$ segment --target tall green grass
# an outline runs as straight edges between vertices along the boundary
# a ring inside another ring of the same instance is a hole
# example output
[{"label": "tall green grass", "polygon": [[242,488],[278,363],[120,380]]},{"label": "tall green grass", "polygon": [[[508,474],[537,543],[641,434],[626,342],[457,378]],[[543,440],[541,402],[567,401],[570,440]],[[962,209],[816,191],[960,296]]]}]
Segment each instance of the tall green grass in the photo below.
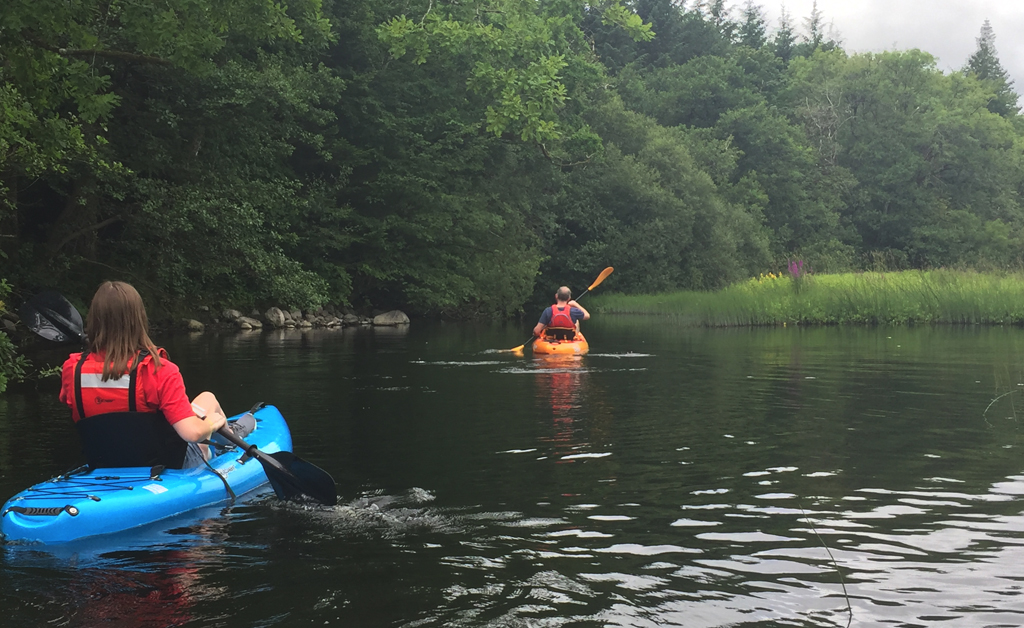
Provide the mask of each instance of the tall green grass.
[{"label": "tall green grass", "polygon": [[806,275],[795,281],[789,276],[755,278],[715,292],[697,292],[687,291],[654,295],[632,295],[610,294],[595,296],[594,307],[598,312],[673,315],[679,317],[681,323],[703,326],[740,326],[792,324],[841,324],[852,323],[885,324],[924,323],[1003,324],[1024,323],[1024,273],[998,274],[948,270],[887,272],[871,272],[828,275]]}]

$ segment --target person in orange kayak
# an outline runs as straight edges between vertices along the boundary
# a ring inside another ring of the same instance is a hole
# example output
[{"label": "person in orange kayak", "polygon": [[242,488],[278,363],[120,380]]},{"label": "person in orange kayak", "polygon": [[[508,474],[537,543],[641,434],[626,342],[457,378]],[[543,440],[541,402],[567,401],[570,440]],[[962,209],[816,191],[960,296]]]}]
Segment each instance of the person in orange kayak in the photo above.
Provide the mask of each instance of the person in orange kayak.
[{"label": "person in orange kayak", "polygon": [[534,336],[539,337],[543,334],[555,338],[563,340],[571,340],[579,329],[579,320],[589,320],[590,316],[588,311],[571,298],[571,292],[568,287],[564,286],[558,289],[555,295],[556,303],[543,311],[539,321],[533,330]]}]

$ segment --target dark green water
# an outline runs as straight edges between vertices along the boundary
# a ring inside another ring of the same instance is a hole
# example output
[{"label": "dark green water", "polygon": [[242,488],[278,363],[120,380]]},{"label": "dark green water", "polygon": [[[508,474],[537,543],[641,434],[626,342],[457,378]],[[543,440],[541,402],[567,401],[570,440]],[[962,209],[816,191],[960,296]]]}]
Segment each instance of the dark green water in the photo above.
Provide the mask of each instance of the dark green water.
[{"label": "dark green water", "polygon": [[[54,551],[6,545],[0,564],[0,615],[9,626],[722,626],[846,626],[850,619],[843,587],[826,545],[841,569],[856,626],[1015,626],[1024,624],[1024,466],[1019,393],[988,403],[1024,382],[1024,330],[1016,328],[853,328],[698,330],[671,327],[665,319],[605,317],[585,327],[594,353],[581,359],[541,360],[485,351],[519,344],[528,333],[518,327],[413,324],[407,333],[349,330],[159,338],[183,371],[190,391],[215,390],[227,408],[239,413],[260,400],[277,405],[291,424],[296,452],[335,475],[343,498],[337,509],[320,509],[280,503],[269,494],[133,534]],[[77,463],[75,437],[52,381],[34,393],[17,392],[0,399],[0,494],[5,497]]]}]

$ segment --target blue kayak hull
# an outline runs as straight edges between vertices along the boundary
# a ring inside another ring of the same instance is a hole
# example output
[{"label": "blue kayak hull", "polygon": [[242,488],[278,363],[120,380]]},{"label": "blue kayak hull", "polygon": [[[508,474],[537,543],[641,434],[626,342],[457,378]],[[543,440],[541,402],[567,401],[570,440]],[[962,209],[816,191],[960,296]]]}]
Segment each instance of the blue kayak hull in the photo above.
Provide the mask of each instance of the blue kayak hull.
[{"label": "blue kayak hull", "polygon": [[[243,451],[232,449],[209,460],[211,469],[205,466],[179,470],[164,470],[157,479],[150,478],[150,468],[111,468],[90,470],[84,473],[61,476],[36,485],[12,497],[0,511],[0,532],[5,540],[49,544],[67,543],[81,538],[115,533],[144,525],[204,507],[230,501],[225,480],[236,497],[251,492],[269,483],[264,469],[258,460],[245,458]],[[266,406],[255,412],[257,427],[244,440],[265,453],[292,450],[292,440],[287,424],[275,406]]]}]

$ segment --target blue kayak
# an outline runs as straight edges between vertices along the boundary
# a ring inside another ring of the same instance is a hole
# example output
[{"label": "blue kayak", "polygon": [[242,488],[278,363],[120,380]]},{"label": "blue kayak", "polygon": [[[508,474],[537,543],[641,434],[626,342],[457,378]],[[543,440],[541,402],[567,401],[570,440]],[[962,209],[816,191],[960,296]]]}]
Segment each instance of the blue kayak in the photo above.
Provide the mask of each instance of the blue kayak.
[{"label": "blue kayak", "polygon": [[[48,544],[66,543],[80,538],[115,533],[144,525],[196,509],[229,501],[232,497],[226,485],[239,497],[268,484],[268,477],[259,461],[245,456],[240,449],[217,449],[209,465],[179,470],[162,470],[158,475],[144,467],[84,469],[59,476],[31,487],[14,496],[3,506],[0,531],[6,541],[34,542]],[[255,412],[256,427],[246,438],[246,442],[267,454],[292,450],[291,436],[286,422],[275,406],[264,406]]]}]

